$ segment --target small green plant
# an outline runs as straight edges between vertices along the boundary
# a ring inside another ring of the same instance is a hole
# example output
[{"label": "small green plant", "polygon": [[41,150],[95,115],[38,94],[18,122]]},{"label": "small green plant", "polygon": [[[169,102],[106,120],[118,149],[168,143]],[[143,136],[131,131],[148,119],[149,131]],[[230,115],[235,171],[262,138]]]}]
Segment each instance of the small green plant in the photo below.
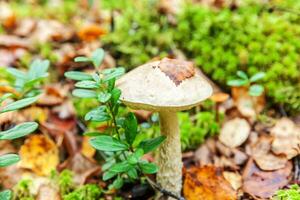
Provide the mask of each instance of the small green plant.
[{"label": "small green plant", "polygon": [[272,199],[273,200],[296,200],[300,199],[300,189],[299,185],[295,184],[293,185],[292,185],[287,189],[282,189],[277,191],[275,195]]},{"label": "small green plant", "polygon": [[181,113],[179,114],[179,118],[181,137],[181,145],[183,150],[192,149],[197,148],[199,144],[203,143],[206,137],[214,136],[218,133],[220,129],[220,125],[216,122],[214,113],[206,111],[202,112],[197,113],[194,117],[193,115],[191,120],[191,116],[187,113]]},{"label": "small green plant", "polygon": [[52,171],[51,176],[51,178],[55,184],[56,185],[58,186],[59,190],[61,195],[65,195],[71,192],[75,189],[75,185],[73,180],[74,176],[72,172],[73,171],[68,170],[64,170],[60,173],[55,172],[57,171]]},{"label": "small green plant", "polygon": [[30,187],[32,187],[32,180],[26,179],[24,179],[20,181],[19,182],[13,189],[13,194],[14,194],[12,199],[15,200],[34,200],[34,196],[30,193]]},{"label": "small green plant", "polygon": [[249,88],[249,92],[248,90],[250,96],[259,96],[264,92],[264,88],[261,84],[255,83],[258,81],[264,78],[265,77],[265,73],[263,72],[259,72],[250,77],[243,71],[237,71],[237,76],[238,78],[233,80],[229,80],[227,83],[227,85],[236,87],[240,87],[243,86]]},{"label": "small green plant", "polygon": [[138,124],[134,114],[130,113],[123,117],[119,116],[120,99],[121,91],[117,88],[115,86],[116,79],[125,72],[124,68],[116,68],[99,71],[98,68],[102,62],[104,57],[104,52],[102,49],[98,49],[92,54],[91,58],[83,57],[74,58],[76,62],[90,62],[94,65],[96,72],[92,74],[88,74],[74,71],[65,73],[65,76],[70,79],[78,81],[75,85],[78,89],[73,90],[73,95],[82,98],[94,98],[98,100],[99,106],[85,114],[85,120],[89,121],[104,122],[106,123],[108,128],[103,132],[99,132],[85,133],[85,135],[93,137],[90,141],[90,144],[96,149],[101,151],[106,163],[101,167],[104,172],[103,179],[105,181],[115,178],[109,187],[109,189],[113,188],[118,189],[122,187],[125,181],[132,181],[137,180],[144,174],[152,174],[157,172],[157,167],[156,165],[145,160],[141,159],[143,155],[154,150],[164,141],[165,137],[161,136],[151,139],[135,142],[139,132],[138,128]]},{"label": "small green plant", "polygon": [[71,192],[66,195],[63,196],[63,200],[92,200],[99,199],[102,192],[101,188],[98,186],[94,184],[87,184],[78,188]]},{"label": "small green plant", "polygon": [[[9,99],[16,99],[16,101],[10,102],[3,106],[0,110],[0,114],[21,109],[28,106],[32,104],[38,100],[38,94],[40,94],[40,88],[39,90],[40,83],[44,78],[48,76],[47,72],[49,65],[49,61],[44,61],[36,60],[31,64],[28,72],[27,73],[14,68],[8,68],[7,72],[13,76],[15,80],[14,83],[14,87],[19,94],[7,93],[3,94],[0,98],[0,104]],[[38,124],[35,122],[26,122],[19,124],[12,128],[4,131],[0,131],[0,140],[11,140],[22,137],[31,133],[38,128]],[[14,164],[20,160],[19,156],[15,154],[0,155],[0,167],[5,167]],[[3,199],[11,199],[11,192],[6,190],[6,191],[0,193],[0,195],[4,196]]]}]

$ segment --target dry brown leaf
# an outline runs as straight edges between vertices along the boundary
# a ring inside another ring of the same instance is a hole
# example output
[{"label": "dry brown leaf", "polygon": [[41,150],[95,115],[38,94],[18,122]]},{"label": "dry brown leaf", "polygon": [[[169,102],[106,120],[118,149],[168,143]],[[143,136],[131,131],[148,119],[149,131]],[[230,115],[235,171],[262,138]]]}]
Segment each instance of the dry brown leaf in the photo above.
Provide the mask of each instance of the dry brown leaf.
[{"label": "dry brown leaf", "polygon": [[21,160],[18,165],[23,168],[29,169],[36,173],[38,175],[45,176],[50,175],[51,171],[56,169],[56,168],[59,163],[59,155],[58,149],[55,143],[49,138],[43,135],[32,135],[27,139],[26,139],[24,144],[21,147],[19,153]]},{"label": "dry brown leaf", "polygon": [[38,194],[36,198],[36,200],[61,200],[60,195],[58,190],[49,184],[47,185],[42,185],[39,189]]},{"label": "dry brown leaf", "polygon": [[199,163],[200,166],[204,166],[207,165],[212,164],[212,157],[211,153],[212,154],[209,149],[207,145],[206,144],[202,144],[196,151],[194,155],[196,163]]},{"label": "dry brown leaf", "polygon": [[283,119],[278,120],[275,125],[271,130],[271,135],[275,137],[272,143],[272,151],[276,154],[282,154],[286,155],[288,159],[290,159],[298,155],[300,150],[299,148],[300,142],[300,128],[296,126],[294,122],[291,120],[287,118],[281,118]]},{"label": "dry brown leaf", "polygon": [[244,191],[252,196],[256,198],[262,198],[264,199],[272,197],[277,190],[285,186],[289,183],[290,176],[292,171],[292,164],[291,162],[287,162],[284,168],[278,170],[272,171],[264,171],[260,170],[256,164],[254,163],[253,159],[249,159],[248,163],[247,163],[242,176],[243,176],[243,191]]},{"label": "dry brown leaf", "polygon": [[20,20],[18,24],[18,27],[14,30],[14,34],[15,34],[19,36],[23,36],[21,37],[28,36],[33,31],[37,23],[36,20],[32,19],[22,19],[24,20]]},{"label": "dry brown leaf", "polygon": [[80,185],[85,183],[87,179],[88,178],[96,174],[100,174],[99,173],[101,170],[101,168],[95,161],[84,156],[80,153],[76,153],[75,155],[71,157],[62,164],[63,166],[69,169],[74,172],[74,181],[75,183]]},{"label": "dry brown leaf", "polygon": [[221,170],[212,166],[208,166],[199,168],[195,167],[190,169],[186,172],[183,190],[184,195],[187,200],[236,200],[237,198],[236,192],[234,190],[231,186],[225,179],[222,174]]},{"label": "dry brown leaf", "polygon": [[282,156],[277,156],[272,153],[271,150],[272,137],[265,135],[266,136],[261,136],[258,141],[255,145],[252,150],[252,154],[253,158],[259,167],[263,170],[275,170],[279,169],[284,168],[288,160],[286,157],[287,156],[280,155]]},{"label": "dry brown leaf", "polygon": [[81,153],[88,158],[93,158],[94,154],[95,156],[96,151],[89,143],[89,141],[90,137],[85,136],[82,138],[82,142]]},{"label": "dry brown leaf", "polygon": [[38,121],[39,123],[43,123],[47,120],[49,112],[49,110],[45,108],[35,106],[31,106],[31,107],[26,108],[18,112],[20,112],[19,116],[21,114],[24,119],[24,121]]},{"label": "dry brown leaf", "polygon": [[103,35],[105,35],[107,31],[103,28],[100,26],[96,24],[91,24],[83,27],[79,30],[77,34],[79,38],[83,41],[91,41],[96,40]]},{"label": "dry brown leaf", "polygon": [[42,96],[41,94],[37,103],[40,105],[51,106],[58,105],[62,103],[63,103],[64,99],[66,96],[66,92],[67,88],[61,85],[57,84],[55,85],[50,85],[46,86],[42,94]]},{"label": "dry brown leaf", "polygon": [[20,48],[29,49],[30,45],[29,41],[28,40],[24,38],[20,38],[16,36],[10,35],[0,35],[0,47],[5,47],[9,49],[15,49]]},{"label": "dry brown leaf", "polygon": [[257,114],[258,113],[259,113],[264,109],[265,105],[265,99],[264,95],[259,96],[257,97],[253,97],[249,95],[247,87],[233,87],[232,90],[232,96],[236,106],[241,114],[246,117],[248,117],[251,119],[255,119]]},{"label": "dry brown leaf", "polygon": [[224,178],[228,181],[235,190],[239,190],[237,189],[241,188],[242,184],[242,177],[239,173],[235,172],[224,171],[223,174]]},{"label": "dry brown leaf", "polygon": [[250,133],[251,128],[250,127],[249,123],[244,119],[239,118],[235,118],[224,123],[223,127],[222,127],[219,138],[220,141],[227,146],[232,148],[237,147],[243,144],[247,139]]},{"label": "dry brown leaf", "polygon": [[163,59],[162,59],[158,65],[158,68],[175,83],[176,87],[177,86],[184,80],[194,76],[196,72],[193,63],[188,61],[173,59],[165,58]]}]

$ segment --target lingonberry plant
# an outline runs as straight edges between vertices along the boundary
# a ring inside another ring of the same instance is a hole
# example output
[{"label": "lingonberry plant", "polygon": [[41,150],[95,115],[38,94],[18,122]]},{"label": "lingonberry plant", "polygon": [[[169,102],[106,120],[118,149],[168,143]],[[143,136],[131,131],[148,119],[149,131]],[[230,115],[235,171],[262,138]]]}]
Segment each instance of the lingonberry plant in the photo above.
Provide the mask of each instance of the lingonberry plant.
[{"label": "lingonberry plant", "polygon": [[165,136],[161,136],[151,139],[147,139],[139,142],[135,139],[139,133],[138,124],[135,115],[132,113],[128,113],[126,117],[119,116],[120,98],[121,92],[115,85],[116,79],[125,72],[124,68],[119,67],[110,69],[100,70],[98,68],[101,64],[104,57],[104,53],[103,49],[97,49],[90,58],[84,57],[79,57],[75,58],[75,62],[90,62],[94,65],[96,72],[91,74],[75,71],[66,72],[65,76],[70,79],[78,81],[75,85],[76,89],[73,90],[73,95],[80,98],[96,98],[99,102],[99,106],[85,114],[85,120],[90,121],[103,122],[107,123],[107,129],[103,132],[99,132],[85,133],[85,135],[92,137],[90,143],[94,148],[103,152],[105,163],[102,168],[104,172],[103,177],[104,181],[115,178],[109,188],[109,189],[113,188],[118,189],[122,187],[125,181],[133,181],[139,179],[144,174],[152,174],[157,172],[157,166],[154,164],[142,159],[143,155],[155,150],[164,140]]},{"label": "lingonberry plant", "polygon": [[264,87],[260,84],[257,83],[257,82],[265,77],[265,73],[264,72],[260,72],[255,74],[249,78],[249,76],[243,71],[237,71],[237,76],[238,78],[233,80],[229,80],[227,83],[227,85],[231,86],[240,87],[242,86],[247,87],[249,88],[249,92],[248,90],[250,96],[260,96],[264,91]]},{"label": "lingonberry plant", "polygon": [[[14,68],[8,68],[7,71],[15,80],[13,85],[6,85],[10,90],[15,92],[8,92],[3,94],[0,98],[0,105],[5,104],[0,109],[0,114],[21,109],[32,104],[38,100],[38,96],[40,93],[40,84],[43,79],[48,76],[47,72],[49,65],[49,61],[35,60],[30,66],[28,72],[24,72]],[[19,124],[8,130],[0,131],[0,140],[11,140],[22,137],[33,132],[38,128],[38,124],[35,122],[25,122],[20,124]],[[0,156],[0,167],[5,167],[14,164],[20,160],[19,156],[16,154],[6,154]],[[11,191],[6,190],[0,193],[0,199],[7,200],[11,199]]]}]

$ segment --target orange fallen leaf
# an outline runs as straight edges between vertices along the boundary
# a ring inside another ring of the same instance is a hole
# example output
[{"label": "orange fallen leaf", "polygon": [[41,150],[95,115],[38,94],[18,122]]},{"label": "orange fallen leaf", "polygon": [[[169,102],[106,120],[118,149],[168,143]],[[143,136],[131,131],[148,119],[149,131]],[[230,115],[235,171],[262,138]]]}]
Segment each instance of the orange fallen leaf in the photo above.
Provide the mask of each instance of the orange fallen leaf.
[{"label": "orange fallen leaf", "polygon": [[193,167],[187,170],[183,188],[184,197],[188,200],[237,200],[237,194],[231,186],[225,179],[222,174],[221,170],[212,166],[200,167],[202,168]]},{"label": "orange fallen leaf", "polygon": [[90,138],[86,136],[84,136],[82,140],[82,142],[81,153],[88,158],[92,158],[95,155],[96,151],[89,143],[89,140]]},{"label": "orange fallen leaf", "polygon": [[103,28],[98,25],[94,24],[90,24],[83,27],[79,30],[77,34],[80,39],[84,41],[92,41],[97,39],[101,36],[106,34],[106,32]]},{"label": "orange fallen leaf", "polygon": [[32,135],[27,139],[26,139],[24,144],[21,147],[19,153],[21,160],[18,165],[23,168],[29,169],[31,170],[38,175],[45,176],[46,176],[50,175],[51,171],[55,169],[59,163],[59,152],[57,147],[55,143],[49,138],[43,135]]}]

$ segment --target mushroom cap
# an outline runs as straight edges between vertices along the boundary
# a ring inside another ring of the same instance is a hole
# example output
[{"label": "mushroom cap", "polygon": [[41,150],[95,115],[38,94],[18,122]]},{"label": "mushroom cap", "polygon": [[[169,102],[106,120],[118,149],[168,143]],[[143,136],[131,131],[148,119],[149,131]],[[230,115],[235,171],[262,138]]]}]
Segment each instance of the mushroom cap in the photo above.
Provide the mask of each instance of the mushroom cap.
[{"label": "mushroom cap", "polygon": [[217,103],[220,103],[226,101],[229,97],[229,95],[225,93],[221,92],[218,92],[214,94],[210,97],[211,100]]},{"label": "mushroom cap", "polygon": [[181,60],[164,58],[160,61],[156,61],[145,64],[136,68],[125,75],[118,80],[117,83],[118,88],[122,90],[121,101],[130,107],[136,109],[140,109],[154,111],[177,111],[190,109],[211,96],[213,91],[211,86],[201,75],[196,72],[192,62],[183,61]]}]

